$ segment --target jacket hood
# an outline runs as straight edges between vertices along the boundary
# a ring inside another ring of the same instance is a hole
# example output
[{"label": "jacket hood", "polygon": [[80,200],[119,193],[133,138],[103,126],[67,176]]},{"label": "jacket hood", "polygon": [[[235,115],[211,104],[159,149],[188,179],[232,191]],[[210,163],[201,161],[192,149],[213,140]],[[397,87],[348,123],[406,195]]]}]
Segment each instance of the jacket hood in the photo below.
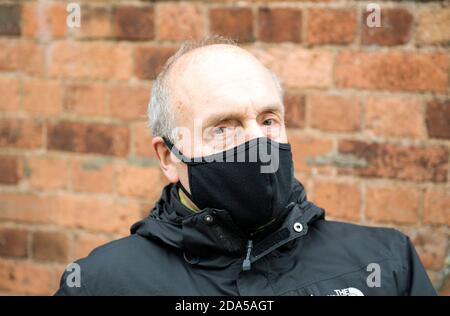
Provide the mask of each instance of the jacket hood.
[{"label": "jacket hood", "polygon": [[[195,213],[186,208],[179,200],[177,185],[169,184],[163,189],[161,197],[150,212],[148,217],[132,225],[131,233],[159,242],[182,251],[186,260],[192,263],[199,263],[201,257],[203,263],[216,264],[214,258],[227,257],[231,259],[246,256],[252,262],[257,260],[274,250],[307,233],[307,226],[320,219],[324,219],[324,210],[316,206],[307,200],[306,193],[302,184],[294,179],[292,185],[292,191],[287,205],[279,218],[272,224],[262,231],[250,236],[239,230],[226,210],[207,208]],[[191,260],[187,257],[195,259]]]}]

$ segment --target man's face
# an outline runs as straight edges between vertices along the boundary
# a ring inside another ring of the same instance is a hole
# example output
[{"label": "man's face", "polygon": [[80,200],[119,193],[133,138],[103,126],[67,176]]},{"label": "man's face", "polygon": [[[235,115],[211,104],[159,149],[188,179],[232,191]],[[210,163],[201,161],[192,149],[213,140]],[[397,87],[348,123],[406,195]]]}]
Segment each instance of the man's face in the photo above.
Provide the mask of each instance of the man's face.
[{"label": "man's face", "polygon": [[[226,45],[214,45],[192,51],[180,58],[174,65],[169,76],[172,110],[175,114],[177,129],[179,137],[174,144],[186,157],[200,157],[223,151],[255,138],[264,136],[283,143],[287,142],[284,119],[284,108],[275,82],[263,65],[251,55],[242,49]],[[186,164],[176,162],[175,166],[177,177],[168,178],[173,182],[178,178],[187,189],[188,187]]]}]

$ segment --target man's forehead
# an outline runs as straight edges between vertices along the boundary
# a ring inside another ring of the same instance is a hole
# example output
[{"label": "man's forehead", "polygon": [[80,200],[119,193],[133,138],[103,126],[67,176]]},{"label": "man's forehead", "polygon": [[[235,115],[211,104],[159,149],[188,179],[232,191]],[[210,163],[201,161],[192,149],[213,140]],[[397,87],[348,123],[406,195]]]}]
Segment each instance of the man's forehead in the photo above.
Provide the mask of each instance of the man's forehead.
[{"label": "man's forehead", "polygon": [[261,74],[267,71],[264,65],[249,52],[237,46],[222,44],[210,45],[198,48],[188,52],[178,58],[173,64],[170,71],[169,76],[175,82],[181,78],[190,82],[194,79],[201,77],[215,77],[220,78],[226,75],[237,75],[247,73],[253,73],[258,72]]},{"label": "man's forehead", "polygon": [[253,58],[256,62],[256,58],[249,52],[244,49],[234,45],[224,44],[214,44],[196,48],[184,54],[177,59],[174,63],[172,67],[175,70],[181,69],[185,70],[189,67],[197,66],[198,67],[207,64],[213,63],[217,61],[223,61],[228,59],[236,60],[240,58],[247,58],[249,62]]},{"label": "man's forehead", "polygon": [[212,103],[240,102],[240,99],[251,99],[255,102],[259,99],[263,99],[267,98],[274,99],[268,95],[277,95],[276,86],[267,69],[252,55],[246,51],[236,46],[219,44],[221,45],[212,45],[196,49],[182,56],[174,63],[169,76],[169,85],[174,102],[178,105],[192,102],[197,103],[203,103],[207,102]]}]

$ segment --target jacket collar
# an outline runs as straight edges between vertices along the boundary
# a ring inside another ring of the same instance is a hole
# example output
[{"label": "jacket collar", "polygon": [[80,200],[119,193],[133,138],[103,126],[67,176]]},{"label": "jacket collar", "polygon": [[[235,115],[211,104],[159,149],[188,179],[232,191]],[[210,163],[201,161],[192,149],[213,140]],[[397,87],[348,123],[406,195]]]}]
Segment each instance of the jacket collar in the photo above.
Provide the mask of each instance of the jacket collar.
[{"label": "jacket collar", "polygon": [[206,208],[194,214],[180,202],[176,185],[170,184],[163,189],[162,196],[150,213],[148,217],[134,224],[131,228],[131,233],[140,235],[147,238],[159,241],[182,251],[186,260],[192,263],[214,266],[229,264],[229,260],[245,257],[250,264],[258,260],[274,250],[282,246],[289,246],[290,242],[306,234],[309,226],[315,221],[324,218],[324,210],[307,201],[306,193],[302,184],[295,179],[292,186],[292,194],[282,216],[267,229],[251,238],[239,230],[226,210],[222,210]]}]

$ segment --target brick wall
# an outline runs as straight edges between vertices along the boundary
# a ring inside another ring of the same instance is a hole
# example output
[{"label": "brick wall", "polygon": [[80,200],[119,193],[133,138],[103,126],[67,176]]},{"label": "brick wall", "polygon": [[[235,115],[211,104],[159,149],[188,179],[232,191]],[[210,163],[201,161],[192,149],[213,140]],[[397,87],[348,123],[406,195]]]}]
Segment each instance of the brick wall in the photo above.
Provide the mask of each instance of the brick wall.
[{"label": "brick wall", "polygon": [[[209,2],[101,1],[82,1],[81,29],[66,28],[66,1],[0,1],[0,293],[5,294],[48,294],[54,292],[66,263],[87,254],[95,246],[127,234],[130,224],[145,216],[165,183],[150,145],[151,138],[145,126],[145,112],[152,81],[166,58],[172,54],[182,40],[214,33],[236,38],[281,77],[286,89],[287,119],[298,178],[306,185],[309,197],[327,210],[330,218],[366,224],[397,227],[411,236],[433,281],[437,286],[443,283],[441,275],[448,252],[450,226],[450,115],[449,78],[450,8],[447,2],[381,2],[383,28],[365,27],[365,7],[368,2],[347,0],[309,1],[213,1]],[[450,285],[448,281],[440,293],[450,294]]]}]

